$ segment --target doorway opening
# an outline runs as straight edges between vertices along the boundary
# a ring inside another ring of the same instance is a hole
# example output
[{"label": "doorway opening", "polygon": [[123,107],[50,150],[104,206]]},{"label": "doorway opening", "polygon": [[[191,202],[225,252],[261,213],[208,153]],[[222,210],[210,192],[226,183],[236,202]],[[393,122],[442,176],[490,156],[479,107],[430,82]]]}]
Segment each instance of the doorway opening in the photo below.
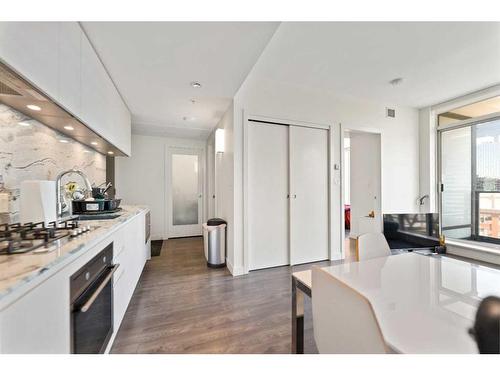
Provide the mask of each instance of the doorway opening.
[{"label": "doorway opening", "polygon": [[356,260],[356,239],[362,234],[382,231],[381,192],[381,134],[375,133],[346,129],[343,131],[342,180],[343,187],[342,193],[344,232],[344,248],[345,260]]},{"label": "doorway opening", "polygon": [[169,199],[170,209],[166,211],[170,213],[169,222],[169,238],[181,237],[200,236],[202,233],[203,203],[202,198],[203,184],[202,151],[197,149],[181,148],[175,148],[173,147],[169,149],[168,158],[170,173],[170,195]]}]

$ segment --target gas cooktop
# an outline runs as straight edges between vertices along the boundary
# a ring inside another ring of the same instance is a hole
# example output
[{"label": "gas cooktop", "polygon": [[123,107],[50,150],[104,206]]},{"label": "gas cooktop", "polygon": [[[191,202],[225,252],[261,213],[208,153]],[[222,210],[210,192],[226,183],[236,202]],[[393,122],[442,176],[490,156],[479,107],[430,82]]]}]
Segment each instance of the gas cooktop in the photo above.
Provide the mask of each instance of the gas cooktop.
[{"label": "gas cooktop", "polygon": [[77,220],[67,220],[60,222],[51,222],[46,226],[44,222],[32,223],[26,223],[4,224],[0,225],[0,255],[7,255],[20,254],[30,252],[48,252],[57,244],[88,232],[96,228],[89,225],[80,226]]}]

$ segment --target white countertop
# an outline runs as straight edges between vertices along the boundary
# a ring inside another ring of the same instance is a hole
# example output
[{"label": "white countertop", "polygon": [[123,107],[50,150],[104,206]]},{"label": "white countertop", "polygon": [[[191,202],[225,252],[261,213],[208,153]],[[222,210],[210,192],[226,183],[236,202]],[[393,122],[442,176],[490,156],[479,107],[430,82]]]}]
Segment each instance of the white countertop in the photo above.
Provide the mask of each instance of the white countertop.
[{"label": "white countertop", "polygon": [[477,353],[476,344],[467,332],[473,324],[476,310],[481,299],[489,295],[500,296],[500,270],[442,256],[426,256],[410,253],[358,262],[346,263],[323,268],[334,276],[362,294],[371,302],[386,341],[394,350],[404,353]]},{"label": "white countertop", "polygon": [[29,253],[13,255],[0,255],[0,310],[28,290],[34,287],[65,266],[83,254],[138,214],[150,210],[144,206],[123,206],[119,217],[111,220],[89,221],[84,222],[93,226],[98,226],[98,228],[60,245],[55,245],[50,252],[38,253]]}]

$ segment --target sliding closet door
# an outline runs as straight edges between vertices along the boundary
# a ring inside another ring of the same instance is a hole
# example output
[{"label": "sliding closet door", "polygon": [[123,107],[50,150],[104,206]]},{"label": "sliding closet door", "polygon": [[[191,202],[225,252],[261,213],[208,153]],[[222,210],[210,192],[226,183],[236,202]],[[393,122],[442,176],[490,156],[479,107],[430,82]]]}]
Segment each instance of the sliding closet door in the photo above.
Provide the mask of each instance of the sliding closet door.
[{"label": "sliding closet door", "polygon": [[290,126],[289,140],[290,146],[290,261],[292,265],[328,259],[328,248],[329,240],[328,229],[329,221],[328,208],[329,204],[328,195],[328,131],[323,129]]},{"label": "sliding closet door", "polygon": [[248,121],[248,230],[249,266],[250,270],[265,268],[289,264],[288,211],[288,126],[266,124]]}]

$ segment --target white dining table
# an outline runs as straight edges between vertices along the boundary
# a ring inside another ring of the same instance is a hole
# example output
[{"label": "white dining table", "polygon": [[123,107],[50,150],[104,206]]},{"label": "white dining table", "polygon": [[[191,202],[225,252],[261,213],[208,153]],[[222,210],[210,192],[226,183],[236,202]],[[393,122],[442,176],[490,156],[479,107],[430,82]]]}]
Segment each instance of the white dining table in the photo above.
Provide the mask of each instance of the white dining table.
[{"label": "white dining table", "polygon": [[[490,267],[445,256],[429,256],[413,253],[401,254],[358,262],[346,263],[324,267],[330,274],[365,296],[371,303],[387,344],[394,352],[414,354],[445,353],[477,353],[477,346],[468,331],[473,324],[478,304],[485,297],[491,295],[500,296],[500,270]],[[311,270],[293,273],[292,281],[292,353],[303,353],[303,298],[305,294],[314,298],[314,289],[311,283]]]}]

